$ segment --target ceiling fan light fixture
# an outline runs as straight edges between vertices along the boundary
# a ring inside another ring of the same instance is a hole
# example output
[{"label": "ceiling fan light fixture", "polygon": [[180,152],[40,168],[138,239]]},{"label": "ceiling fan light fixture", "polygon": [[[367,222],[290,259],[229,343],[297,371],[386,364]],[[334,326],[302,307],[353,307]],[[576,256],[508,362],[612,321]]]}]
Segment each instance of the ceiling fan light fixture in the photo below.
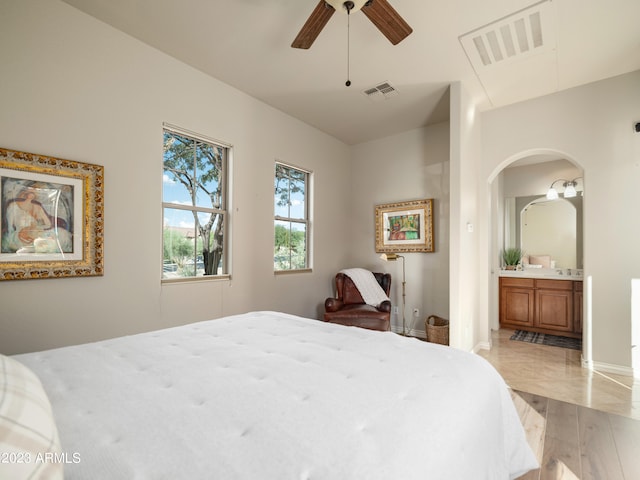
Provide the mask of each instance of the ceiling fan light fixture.
[{"label": "ceiling fan light fixture", "polygon": [[319,0],[318,4],[305,23],[291,45],[294,48],[309,49],[336,10],[348,14],[362,10],[365,15],[375,26],[392,44],[396,45],[412,33],[412,29],[407,23],[390,4],[388,0]]},{"label": "ceiling fan light fixture", "polygon": [[[359,11],[367,2],[367,0],[355,0],[351,1],[337,0],[325,0],[327,4],[331,5],[336,11],[344,13],[350,13]],[[347,4],[352,4],[353,6],[351,8],[347,7]]]}]

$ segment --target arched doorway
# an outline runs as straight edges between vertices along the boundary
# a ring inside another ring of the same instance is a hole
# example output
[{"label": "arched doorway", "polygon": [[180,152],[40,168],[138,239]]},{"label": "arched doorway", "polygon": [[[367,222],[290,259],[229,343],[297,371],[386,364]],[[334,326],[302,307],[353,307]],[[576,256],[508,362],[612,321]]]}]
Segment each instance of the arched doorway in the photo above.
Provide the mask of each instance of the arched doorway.
[{"label": "arched doorway", "polygon": [[[516,215],[515,198],[520,197],[521,204],[518,213],[535,199],[546,200],[546,194],[552,184],[560,179],[570,181],[579,177],[580,187],[577,191],[581,201],[585,193],[584,184],[585,173],[579,162],[566,153],[549,149],[538,149],[518,153],[504,160],[492,173],[489,179],[490,205],[490,232],[488,241],[490,246],[490,264],[488,276],[491,280],[488,291],[489,327],[488,337],[491,338],[491,331],[499,329],[499,281],[501,253],[505,246],[513,246],[522,247],[522,238],[516,238],[517,227],[507,225],[506,212],[511,208]],[[576,263],[557,266],[577,269],[582,269],[586,260],[583,256],[583,246],[582,201],[580,203],[579,219],[576,225]],[[591,361],[591,345],[590,336],[591,326],[585,323],[583,331],[583,358],[589,365]],[[565,253],[554,255],[552,251],[550,256],[561,258]],[[553,235],[553,227],[549,226],[549,235]],[[508,198],[513,199],[513,206],[509,206]],[[560,190],[560,201],[563,201],[563,190]],[[586,294],[583,302],[588,301]],[[561,185],[568,182],[556,182]],[[566,263],[564,258],[561,262]]]}]

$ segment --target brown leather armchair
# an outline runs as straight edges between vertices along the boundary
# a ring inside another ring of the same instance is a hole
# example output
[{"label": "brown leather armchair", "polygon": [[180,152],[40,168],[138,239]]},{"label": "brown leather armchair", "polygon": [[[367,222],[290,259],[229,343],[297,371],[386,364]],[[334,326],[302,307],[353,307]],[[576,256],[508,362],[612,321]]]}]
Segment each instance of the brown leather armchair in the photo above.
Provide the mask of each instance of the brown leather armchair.
[{"label": "brown leather armchair", "polygon": [[[331,323],[336,323],[349,326],[355,326],[369,329],[386,331],[390,330],[390,319],[391,305],[390,301],[385,301],[376,307],[366,304],[352,280],[342,273],[338,273],[335,278],[337,298],[327,298],[325,302],[325,309],[324,320]],[[372,273],[388,297],[391,285],[391,274]]]}]

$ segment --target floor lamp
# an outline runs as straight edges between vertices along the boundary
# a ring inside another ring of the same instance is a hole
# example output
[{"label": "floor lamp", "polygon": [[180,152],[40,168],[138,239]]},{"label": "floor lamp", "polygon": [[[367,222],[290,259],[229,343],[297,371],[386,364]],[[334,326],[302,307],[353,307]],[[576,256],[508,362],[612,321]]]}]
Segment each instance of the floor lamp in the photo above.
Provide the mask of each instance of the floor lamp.
[{"label": "floor lamp", "polygon": [[379,257],[385,261],[395,261],[399,258],[403,259],[402,260],[402,335],[406,337],[406,322],[405,318],[406,298],[406,292],[405,269],[405,260],[404,256],[393,253],[384,253]]}]

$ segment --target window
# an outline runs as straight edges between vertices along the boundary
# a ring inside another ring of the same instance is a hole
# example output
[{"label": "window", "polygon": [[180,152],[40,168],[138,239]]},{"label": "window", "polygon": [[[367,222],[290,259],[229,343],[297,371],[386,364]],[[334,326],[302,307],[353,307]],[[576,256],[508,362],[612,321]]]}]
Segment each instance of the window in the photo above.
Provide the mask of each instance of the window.
[{"label": "window", "polygon": [[309,211],[309,179],[310,173],[281,163],[275,163],[275,184],[274,207],[275,214],[274,227],[274,271],[289,271],[309,268],[309,240],[310,236]]},{"label": "window", "polygon": [[227,214],[226,182],[229,147],[171,128],[164,128],[163,158],[163,280],[213,276],[227,274],[226,246],[228,221]]}]

